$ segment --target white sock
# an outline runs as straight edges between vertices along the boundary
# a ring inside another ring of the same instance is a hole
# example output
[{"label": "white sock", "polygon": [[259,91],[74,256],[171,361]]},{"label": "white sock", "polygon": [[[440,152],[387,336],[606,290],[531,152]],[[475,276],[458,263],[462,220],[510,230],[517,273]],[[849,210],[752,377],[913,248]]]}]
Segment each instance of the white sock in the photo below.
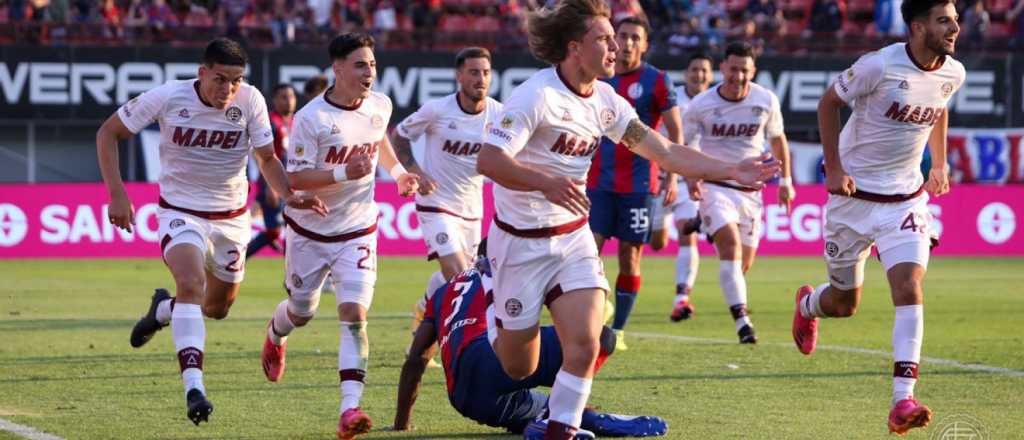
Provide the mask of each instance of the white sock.
[{"label": "white sock", "polygon": [[494,307],[493,303],[487,306],[485,314],[486,318],[487,326],[487,335],[489,342],[493,349],[498,334],[498,330],[495,318],[495,314]]},{"label": "white sock", "polygon": [[912,396],[918,375],[918,367],[923,339],[923,305],[895,306],[895,316],[892,339],[894,364],[893,395],[893,403]]},{"label": "white sock", "polygon": [[570,374],[563,369],[558,371],[549,399],[549,419],[574,427],[579,429],[582,419],[582,414],[592,388],[592,378],[583,378]]},{"label": "white sock", "polygon": [[170,320],[172,328],[172,334],[178,356],[180,369],[184,387],[186,393],[192,389],[198,389],[205,394],[205,388],[202,381],[203,374],[202,370],[205,344],[205,324],[200,304],[178,303],[175,306]]},{"label": "white sock", "polygon": [[825,318],[827,317],[821,309],[820,299],[825,290],[829,287],[830,283],[824,283],[815,288],[811,295],[806,296],[804,300],[800,302],[800,312],[803,317],[809,319],[817,317],[818,318]]},{"label": "white sock", "polygon": [[340,413],[348,409],[358,407],[363,392],[368,359],[368,342],[366,330],[366,321],[351,322],[339,321],[340,335],[338,358],[338,366],[340,382],[341,404]]},{"label": "white sock", "polygon": [[676,263],[676,284],[692,288],[697,275],[699,264],[699,257],[697,247],[693,246],[686,246],[680,245],[678,249]]},{"label": "white sock", "polygon": [[294,330],[295,326],[288,315],[288,300],[287,299],[279,303],[272,318],[271,324],[268,328],[268,336],[272,343],[276,345],[282,345],[287,340],[287,336]]},{"label": "white sock", "polygon": [[161,324],[165,324],[169,322],[172,318],[172,299],[168,299],[161,302],[157,305],[155,316],[156,320]]},{"label": "white sock", "polygon": [[[720,265],[719,278],[721,290],[726,303],[730,308],[733,313],[737,331],[745,325],[751,325],[751,321],[747,315],[745,306],[747,302],[747,288],[744,276],[742,272],[742,262],[738,260],[721,260]],[[740,305],[744,311],[739,315],[736,310]]]}]

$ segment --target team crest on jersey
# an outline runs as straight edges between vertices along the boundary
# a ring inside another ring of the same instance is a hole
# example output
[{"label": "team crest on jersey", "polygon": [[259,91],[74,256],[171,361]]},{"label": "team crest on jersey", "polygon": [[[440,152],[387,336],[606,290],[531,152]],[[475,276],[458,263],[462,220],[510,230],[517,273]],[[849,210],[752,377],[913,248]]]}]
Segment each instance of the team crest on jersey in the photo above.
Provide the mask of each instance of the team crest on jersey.
[{"label": "team crest on jersey", "polygon": [[301,278],[298,274],[293,273],[291,277],[292,285],[296,288],[300,288],[303,286],[303,282]]},{"label": "team crest on jersey", "polygon": [[905,80],[901,80],[898,86],[899,89],[905,90],[909,90],[910,88],[909,83]]},{"label": "team crest on jersey", "polygon": [[635,100],[639,98],[644,93],[643,87],[641,83],[637,82],[630,85],[627,90],[627,94],[630,98]]},{"label": "team crest on jersey", "polygon": [[330,129],[330,134],[333,135],[340,133],[340,129],[338,128],[336,124],[332,124],[331,131]]},{"label": "team crest on jersey", "polygon": [[520,315],[523,308],[522,303],[518,299],[514,298],[509,298],[505,303],[505,310],[507,314],[511,317],[516,317]]},{"label": "team crest on jersey", "polygon": [[169,227],[171,229],[175,229],[185,225],[185,221],[179,218],[175,218],[177,219],[174,219],[170,222]]},{"label": "team crest on jersey", "polygon": [[242,113],[241,109],[236,106],[231,106],[233,107],[228,108],[225,113],[225,117],[231,122],[237,122],[241,121]]},{"label": "team crest on jersey", "polygon": [[447,233],[443,232],[437,234],[435,238],[436,242],[440,245],[444,245],[445,244],[449,241],[449,237]]},{"label": "team crest on jersey", "polygon": [[190,118],[190,115],[187,109],[183,108],[178,114],[178,117],[183,119],[187,119]]},{"label": "team crest on jersey", "polygon": [[374,128],[379,128],[383,127],[384,123],[382,116],[378,115],[373,115],[371,119],[371,123]]},{"label": "team crest on jersey", "polygon": [[954,87],[952,82],[945,82],[942,86],[941,88],[942,94],[944,98],[948,98],[952,93]]},{"label": "team crest on jersey", "polygon": [[829,241],[825,243],[825,247],[826,253],[829,257],[835,257],[838,253],[839,251],[838,246],[835,242]]},{"label": "team crest on jersey", "polygon": [[615,117],[615,112],[610,109],[606,108],[601,111],[600,116],[601,123],[604,128],[610,127],[614,121]]},{"label": "team crest on jersey", "polygon": [[512,123],[513,123],[512,119],[510,116],[506,115],[507,116],[504,116],[500,123],[501,127],[504,129],[509,129],[512,127]]}]

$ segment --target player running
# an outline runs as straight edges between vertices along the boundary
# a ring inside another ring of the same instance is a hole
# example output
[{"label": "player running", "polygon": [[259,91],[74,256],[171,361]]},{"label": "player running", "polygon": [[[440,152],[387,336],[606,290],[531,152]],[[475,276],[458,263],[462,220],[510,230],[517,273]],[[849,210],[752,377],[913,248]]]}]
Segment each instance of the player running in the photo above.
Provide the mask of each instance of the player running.
[{"label": "player running", "polygon": [[[250,257],[264,247],[269,245],[280,251],[276,243],[281,231],[280,217],[283,207],[279,196],[268,187],[265,179],[261,177],[258,181],[258,192],[256,199],[261,208],[265,231],[254,237],[247,247],[246,258]],[[274,154],[280,161],[284,161],[284,153],[287,147],[289,133],[292,127],[293,117],[296,107],[296,96],[294,88],[288,84],[279,84],[272,90],[272,110],[269,116],[274,138]]]},{"label": "player running", "polygon": [[[652,231],[651,248],[658,251],[668,244],[667,225],[670,213],[674,221],[679,245],[676,261],[676,294],[669,320],[676,322],[688,319],[695,313],[695,308],[689,300],[698,273],[699,261],[696,232],[699,228],[699,219],[698,212],[701,189],[699,181],[694,180],[690,186],[683,177],[677,178],[679,195],[673,204],[666,206],[660,199],[655,202],[652,217]],[[676,88],[676,96],[680,115],[685,116],[694,97],[708,89],[713,79],[712,58],[705,53],[696,53],[689,58],[685,72],[685,84]],[[689,147],[699,149],[699,134],[690,139]]]},{"label": "player running", "polygon": [[130,344],[137,349],[149,341],[155,332],[170,324],[187,401],[187,417],[196,425],[208,419],[213,410],[203,382],[203,365],[206,335],[204,316],[220,319],[226,318],[244,276],[245,253],[251,230],[246,201],[248,182],[245,172],[249,153],[253,152],[262,173],[270,187],[294,209],[313,208],[312,216],[325,214],[325,207],[318,198],[291,192],[282,165],[274,154],[273,137],[264,98],[256,88],[243,82],[248,56],[239,43],[220,37],[206,46],[197,79],[168,82],[127,102],[105,121],[97,133],[97,154],[103,178],[110,194],[109,222],[131,233],[135,221],[133,205],[121,179],[118,161],[118,140],[127,139],[155,121],[159,124],[161,132],[158,223],[162,257],[175,281],[176,295],[172,298],[165,289],[156,289],[147,312],[132,328]]},{"label": "player running", "polygon": [[[546,409],[548,396],[533,389],[539,386],[552,386],[562,364],[562,354],[557,334],[553,325],[540,328],[541,355],[537,370],[528,378],[515,380],[502,373],[498,359],[486,338],[487,293],[492,285],[486,257],[481,257],[474,268],[466,270],[432,293],[428,299],[426,316],[415,332],[413,345],[403,366],[399,383],[395,430],[409,430],[413,407],[427,362],[432,358],[436,342],[440,343],[449,401],[460,414],[482,424],[504,428],[513,433],[522,433],[525,429],[532,438],[542,438],[544,434],[542,416]],[[599,436],[663,436],[669,428],[663,419],[650,416],[632,417],[603,414],[587,409],[583,414],[581,428]],[[595,372],[614,350],[614,333],[605,326],[601,333],[599,354],[594,366]]]},{"label": "player running", "polygon": [[306,324],[317,310],[322,286],[329,271],[334,282],[340,334],[338,356],[341,402],[337,437],[346,440],[369,431],[372,419],[360,409],[369,350],[366,328],[366,315],[372,300],[376,278],[376,237],[378,209],[373,199],[377,161],[394,177],[403,196],[411,195],[417,188],[417,176],[406,172],[398,161],[386,136],[387,123],[392,113],[392,103],[386,95],[370,91],[377,74],[373,38],[365,34],[352,33],[335,37],[328,49],[336,80],[334,85],[298,111],[287,157],[289,177],[296,188],[320,196],[331,210],[325,219],[286,207],[284,218],[289,227],[286,232],[285,280],[289,295],[277,307],[268,325],[261,358],[267,380],[278,382],[284,374],[287,337],[295,328]]},{"label": "player running", "polygon": [[[605,240],[611,237],[618,237],[618,257],[619,273],[616,278],[614,315],[612,327],[617,336],[617,349],[626,350],[624,330],[641,285],[640,261],[644,243],[649,242],[651,231],[651,215],[656,193],[664,193],[664,203],[670,204],[676,200],[677,190],[674,176],[669,174],[664,188],[659,188],[658,165],[635,153],[625,145],[603,138],[595,154],[587,177],[587,195],[591,204],[589,221],[599,252],[603,247]],[[678,144],[682,141],[681,124],[673,84],[666,73],[642,61],[648,48],[649,26],[646,20],[638,17],[629,17],[618,22],[615,37],[618,48],[615,58],[615,76],[601,80],[606,82],[635,109],[641,122],[652,128],[658,128],[663,120],[670,141]]]},{"label": "player running", "polygon": [[638,120],[634,109],[607,84],[595,80],[612,76],[617,48],[607,6],[602,0],[559,0],[532,13],[528,20],[529,47],[536,57],[553,65],[536,73],[513,91],[500,120],[491,127],[478,159],[478,171],[494,180],[496,215],[488,234],[488,254],[494,274],[494,317],[488,316],[488,336],[505,372],[516,381],[536,372],[540,354],[539,321],[542,305],[549,306],[562,348],[563,360],[549,398],[550,418],[546,433],[549,438],[571,439],[581,423],[583,410],[590,392],[608,285],[587,220],[590,204],[583,190],[584,179],[601,136],[622,143],[642,157],[653,160],[671,172],[708,179],[737,179],[744,184],[759,186],[778,171],[778,163],[767,155],[731,164],[708,157],[697,151],[672,144]]},{"label": "player running", "polygon": [[[901,7],[902,16],[909,28],[909,43],[897,43],[864,55],[851,67],[842,73],[821,99],[818,109],[819,126],[825,155],[826,183],[829,193],[825,229],[825,258],[830,281],[815,288],[808,285],[798,289],[792,332],[797,348],[807,356],[816,349],[818,318],[853,316],[860,301],[864,264],[874,243],[889,281],[895,312],[892,340],[894,358],[892,404],[888,420],[889,431],[902,435],[914,428],[927,426],[933,412],[914,398],[923,336],[923,280],[929,259],[930,221],[926,191],[937,197],[949,192],[946,137],[948,125],[947,103],[966,78],[964,66],[952,57],[960,28],[953,0],[906,0]],[[933,159],[927,183],[918,169],[926,141]],[[839,134],[839,110],[845,104],[853,107],[852,115]]]},{"label": "player running", "polygon": [[[684,129],[688,143],[699,134],[701,150],[710,156],[726,161],[736,161],[758,157],[763,154],[765,139],[769,141],[773,155],[782,162],[782,170],[778,193],[779,203],[789,211],[795,195],[790,176],[790,156],[778,98],[771,91],[752,82],[756,70],[753,49],[749,44],[739,42],[728,44],[720,69],[724,77],[724,82],[694,97],[684,118]],[[759,242],[761,229],[762,198],[760,189],[729,180],[705,179],[703,188],[697,186],[691,193],[703,190],[700,212],[702,230],[712,238],[720,260],[719,277],[720,288],[732,315],[740,343],[757,343],[757,337],[747,312],[747,289],[745,274],[753,263]]]}]

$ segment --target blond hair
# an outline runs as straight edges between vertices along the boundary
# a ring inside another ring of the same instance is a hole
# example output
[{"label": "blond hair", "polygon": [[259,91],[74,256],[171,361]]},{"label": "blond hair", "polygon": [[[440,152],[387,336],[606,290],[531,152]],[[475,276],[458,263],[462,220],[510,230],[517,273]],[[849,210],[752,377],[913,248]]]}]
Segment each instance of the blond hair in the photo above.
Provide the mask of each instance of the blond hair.
[{"label": "blond hair", "polygon": [[530,51],[537,59],[552,64],[557,64],[567,59],[568,45],[570,41],[581,41],[583,37],[588,31],[591,24],[590,19],[599,17],[610,18],[610,12],[605,0],[560,0],[533,12],[528,16],[528,43]]}]

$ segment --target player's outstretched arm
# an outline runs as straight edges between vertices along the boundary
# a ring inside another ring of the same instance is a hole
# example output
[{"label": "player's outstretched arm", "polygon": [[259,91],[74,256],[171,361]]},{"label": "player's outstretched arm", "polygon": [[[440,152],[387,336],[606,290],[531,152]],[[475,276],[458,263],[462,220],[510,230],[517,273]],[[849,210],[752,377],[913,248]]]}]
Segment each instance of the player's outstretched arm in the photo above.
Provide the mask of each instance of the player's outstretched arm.
[{"label": "player's outstretched arm", "polygon": [[411,173],[400,163],[390,142],[387,136],[384,136],[381,141],[380,154],[380,163],[396,181],[398,185],[399,192],[403,197],[412,195],[418,191],[420,178],[418,174]]},{"label": "player's outstretched arm", "polygon": [[667,170],[687,177],[711,180],[735,180],[742,184],[757,188],[762,187],[765,181],[774,176],[779,171],[779,161],[766,154],[760,157],[748,159],[737,163],[731,163],[719,160],[706,155],[699,151],[676,144],[672,144],[659,133],[649,128],[638,119],[634,119],[628,124],[621,142],[641,156],[658,163]]},{"label": "player's outstretched arm", "polygon": [[852,195],[856,190],[855,184],[852,178],[846,174],[843,170],[839,153],[840,110],[846,103],[836,94],[835,87],[829,87],[819,102],[818,109],[818,122],[820,135],[823,148],[827,189],[829,193],[847,196]]},{"label": "player's outstretched arm", "polygon": [[119,158],[118,141],[132,136],[131,132],[125,125],[116,111],[100,127],[96,135],[97,153],[100,170],[110,196],[110,203],[108,211],[108,220],[114,225],[131,233],[135,221],[134,216],[134,209],[125,187],[119,168]]},{"label": "player's outstretched arm", "polygon": [[585,193],[579,188],[585,181],[568,177],[555,177],[523,165],[500,148],[490,144],[485,144],[478,155],[477,171],[505,188],[520,191],[540,191],[550,201],[561,206],[578,215],[588,215],[590,203]]},{"label": "player's outstretched arm", "polygon": [[437,186],[433,179],[419,166],[413,154],[410,140],[400,134],[397,128],[391,131],[390,140],[398,160],[408,171],[419,176],[419,185],[418,192],[422,195],[427,195],[436,190]]},{"label": "player's outstretched arm", "polygon": [[943,111],[943,114],[935,124],[930,132],[928,144],[931,157],[932,163],[925,189],[934,196],[938,197],[950,191],[949,179],[949,170],[947,160],[947,142],[948,120],[948,111]]},{"label": "player's outstretched arm", "polygon": [[436,330],[432,322],[424,319],[416,331],[406,359],[401,369],[397,401],[397,408],[394,423],[394,430],[402,431],[410,429],[410,422],[413,406],[416,400],[423,374],[429,361],[434,356],[436,337]]},{"label": "player's outstretched arm", "polygon": [[303,209],[311,209],[322,216],[327,214],[328,208],[318,197],[298,194],[292,191],[283,165],[274,153],[273,143],[269,143],[255,149],[254,156],[264,178],[276,194],[284,199],[286,204],[294,208]]}]

